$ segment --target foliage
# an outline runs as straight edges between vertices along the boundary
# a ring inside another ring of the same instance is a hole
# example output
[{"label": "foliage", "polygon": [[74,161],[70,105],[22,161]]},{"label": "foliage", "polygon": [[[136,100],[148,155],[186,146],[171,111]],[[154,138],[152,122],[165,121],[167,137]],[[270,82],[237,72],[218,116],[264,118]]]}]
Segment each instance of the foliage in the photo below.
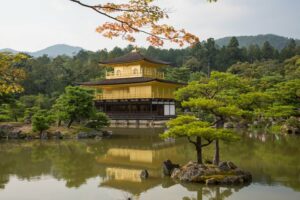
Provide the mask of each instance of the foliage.
[{"label": "foliage", "polygon": [[105,113],[101,112],[95,112],[88,123],[86,125],[87,127],[92,128],[98,130],[102,129],[104,127],[109,126],[110,123],[109,120],[108,116]]},{"label": "foliage", "polygon": [[299,130],[300,130],[300,125],[299,120],[295,117],[290,117],[288,120],[287,119],[285,124],[288,126],[296,128]]},{"label": "foliage", "polygon": [[[27,74],[26,80],[22,81],[22,85],[25,90],[25,94],[30,95],[34,95],[43,94],[52,97],[56,98],[59,94],[63,92],[65,87],[73,84],[77,82],[81,82],[85,81],[101,79],[104,75],[104,68],[98,65],[99,59],[106,59],[108,55],[107,51],[103,50],[95,53],[84,51],[80,51],[75,57],[59,56],[52,59],[46,56],[43,56],[38,58],[32,59],[25,65],[24,69]],[[111,55],[115,55],[112,52]]]},{"label": "foliage", "polygon": [[64,93],[57,99],[55,104],[53,108],[59,120],[69,120],[68,127],[70,127],[72,123],[76,120],[79,120],[86,119],[90,118],[94,108],[93,99],[93,95],[91,91],[84,89],[80,87],[69,86],[65,88],[65,93]]},{"label": "foliage", "polygon": [[[173,138],[184,137],[188,138],[189,142],[195,145],[197,151],[197,155],[198,163],[202,163],[202,148],[209,145],[215,140],[233,141],[237,138],[231,130],[222,128],[217,129],[213,127],[211,123],[205,121],[201,121],[194,116],[183,115],[171,120],[167,124],[168,130],[164,132],[161,136],[163,138]],[[202,143],[202,139],[206,141],[206,143]]]},{"label": "foliage", "polygon": [[0,95],[4,94],[17,93],[24,91],[22,87],[19,82],[25,78],[25,73],[23,69],[21,69],[21,67],[28,58],[26,55],[22,54],[17,54],[15,55],[7,53],[0,53]]},{"label": "foliage", "polygon": [[49,128],[51,123],[53,122],[53,117],[50,115],[44,110],[38,110],[32,117],[32,130],[34,131],[38,131],[40,134],[41,136],[41,133]]},{"label": "foliage", "polygon": [[300,87],[299,77],[298,74],[299,68],[298,64],[299,56],[295,56],[282,63],[274,60],[252,63],[254,64],[246,63],[242,63],[231,66],[228,71],[239,76],[243,79],[247,79],[251,87],[256,91],[240,95],[240,99],[238,103],[242,108],[252,111],[255,117],[253,120],[261,122],[277,123],[281,123],[282,120],[287,119],[291,116],[295,116],[299,115],[299,111],[297,109],[300,105],[299,99]]},{"label": "foliage", "polygon": [[[252,114],[251,110],[246,110],[238,104],[241,95],[250,92],[251,88],[246,81],[233,74],[221,72],[212,72],[209,78],[205,77],[200,79],[201,80],[191,82],[185,87],[178,90],[175,94],[177,100],[182,101],[182,106],[188,108],[199,117],[201,123],[197,122],[188,123],[184,121],[185,124],[182,125],[178,123],[173,127],[174,122],[168,124],[170,129],[165,133],[168,136],[175,136],[179,135],[189,137],[193,135],[200,138],[203,138],[211,143],[212,139],[216,141],[216,150],[214,162],[215,164],[219,164],[219,145],[218,140],[221,139],[226,140],[234,137],[231,130],[223,129],[225,122],[237,121],[240,119],[246,119],[253,115]],[[196,142],[192,141],[191,142],[199,146],[198,138]],[[236,46],[234,39],[232,42],[232,46]],[[185,119],[179,118],[179,121]],[[203,125],[203,121],[205,121],[205,126]]]},{"label": "foliage", "polygon": [[95,30],[100,33],[104,36],[111,39],[117,37],[121,37],[126,40],[130,42],[135,42],[135,33],[143,33],[147,35],[147,40],[151,45],[156,46],[163,46],[165,39],[183,46],[185,43],[189,44],[193,44],[199,41],[198,37],[192,34],[187,32],[183,29],[178,30],[171,26],[167,24],[163,24],[159,23],[160,21],[168,18],[167,11],[153,4],[156,0],[130,0],[126,3],[110,3],[94,5],[89,5],[77,0],[69,0],[76,3],[82,6],[89,8],[97,13],[109,18],[113,20],[112,22],[106,22],[101,25]]},{"label": "foliage", "polygon": [[300,79],[300,55],[296,55],[298,56],[294,56],[284,61],[284,72],[285,76],[288,80],[293,79]]},{"label": "foliage", "polygon": [[294,105],[299,108],[300,104],[299,100],[300,96],[300,79],[296,79],[294,80],[293,80],[281,82],[275,85],[267,90],[270,94],[274,96],[275,99],[278,103],[290,105]]}]

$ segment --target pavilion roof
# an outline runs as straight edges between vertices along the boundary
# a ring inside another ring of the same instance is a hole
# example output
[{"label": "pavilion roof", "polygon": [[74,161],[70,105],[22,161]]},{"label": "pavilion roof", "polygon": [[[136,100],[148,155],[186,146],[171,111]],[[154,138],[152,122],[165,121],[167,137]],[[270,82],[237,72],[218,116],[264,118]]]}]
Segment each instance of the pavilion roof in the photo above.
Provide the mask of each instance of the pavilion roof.
[{"label": "pavilion roof", "polygon": [[127,84],[139,83],[143,83],[155,81],[159,82],[166,83],[176,84],[185,85],[185,83],[181,83],[173,81],[161,79],[154,78],[148,77],[135,77],[133,78],[127,78],[111,79],[107,79],[100,81],[92,82],[88,82],[78,83],[78,85],[88,86],[92,86],[109,85]]},{"label": "pavilion roof", "polygon": [[111,59],[104,61],[102,61],[99,63],[104,65],[107,64],[109,65],[110,63],[111,65],[116,64],[131,63],[140,61],[144,61],[156,64],[166,65],[170,65],[172,63],[168,62],[167,62],[156,59],[151,58],[144,55],[139,52],[135,51],[130,53],[129,53],[123,56]]}]

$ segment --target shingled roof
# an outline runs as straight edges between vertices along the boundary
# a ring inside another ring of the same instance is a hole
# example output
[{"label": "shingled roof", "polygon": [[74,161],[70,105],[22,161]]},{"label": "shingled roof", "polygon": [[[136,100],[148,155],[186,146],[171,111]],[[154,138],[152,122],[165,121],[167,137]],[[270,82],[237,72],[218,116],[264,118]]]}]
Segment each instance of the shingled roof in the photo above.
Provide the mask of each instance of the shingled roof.
[{"label": "shingled roof", "polygon": [[106,79],[101,81],[93,82],[88,82],[78,83],[78,85],[88,86],[92,86],[109,85],[126,84],[139,83],[143,83],[155,81],[164,83],[179,84],[184,85],[184,83],[181,83],[173,81],[160,79],[147,77],[136,77],[132,78],[128,78],[110,79]]},{"label": "shingled roof", "polygon": [[150,58],[144,55],[139,52],[132,52],[123,56],[111,59],[104,61],[102,61],[99,63],[104,65],[107,64],[115,64],[130,63],[140,61],[146,61],[152,63],[164,65],[169,65],[172,63],[163,61],[156,59]]}]

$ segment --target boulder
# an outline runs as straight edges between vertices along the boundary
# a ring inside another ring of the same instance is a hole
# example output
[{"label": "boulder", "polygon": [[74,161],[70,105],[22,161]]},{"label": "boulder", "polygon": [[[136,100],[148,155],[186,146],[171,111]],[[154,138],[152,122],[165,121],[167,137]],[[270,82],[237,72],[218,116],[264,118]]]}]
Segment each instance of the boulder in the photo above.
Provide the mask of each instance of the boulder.
[{"label": "boulder", "polygon": [[179,179],[179,174],[180,176],[181,170],[179,168],[175,168],[172,172],[171,177],[173,179]]},{"label": "boulder", "polygon": [[51,136],[51,138],[56,139],[56,140],[63,139],[63,134],[59,131],[55,131]]},{"label": "boulder", "polygon": [[40,137],[41,140],[46,140],[50,137],[48,137],[48,132],[42,132],[41,136]]},{"label": "boulder", "polygon": [[169,160],[165,160],[167,161],[164,161],[162,165],[163,167],[163,174],[166,176],[171,176],[172,172],[175,168],[179,168],[180,166],[178,164],[174,164]]},{"label": "boulder", "polygon": [[109,138],[111,138],[113,133],[111,132],[113,131],[108,131],[104,130],[106,131],[102,131],[102,137]]},{"label": "boulder", "polygon": [[285,124],[281,127],[281,130],[280,128],[281,133],[286,134],[300,134],[300,129],[298,127]]},{"label": "boulder", "polygon": [[103,132],[95,131],[91,131],[89,132],[80,132],[78,133],[76,138],[79,139],[93,139],[97,137],[98,138],[103,137]]},{"label": "boulder", "polygon": [[17,140],[20,139],[25,139],[26,137],[26,133],[25,135],[22,131],[18,130],[13,130],[7,133],[6,134],[6,138],[9,139]]},{"label": "boulder", "polygon": [[220,162],[220,164],[218,166],[221,171],[227,171],[236,169],[237,167],[233,162],[229,161],[227,162]]},{"label": "boulder", "polygon": [[235,169],[238,167],[233,163],[234,162],[228,161],[227,164],[229,168],[234,170]]},{"label": "boulder", "polygon": [[227,162],[220,162],[218,166],[221,171],[229,171],[231,169],[228,165]]},{"label": "boulder", "polygon": [[194,162],[190,162],[182,167],[180,168],[176,168],[172,171],[171,178],[179,180],[185,182],[195,182],[204,183],[208,185],[215,185],[219,184],[223,185],[227,185],[244,184],[252,182],[252,177],[250,173],[243,171],[237,167],[233,162],[228,161],[226,162],[221,162],[219,166],[209,164],[205,165]]}]

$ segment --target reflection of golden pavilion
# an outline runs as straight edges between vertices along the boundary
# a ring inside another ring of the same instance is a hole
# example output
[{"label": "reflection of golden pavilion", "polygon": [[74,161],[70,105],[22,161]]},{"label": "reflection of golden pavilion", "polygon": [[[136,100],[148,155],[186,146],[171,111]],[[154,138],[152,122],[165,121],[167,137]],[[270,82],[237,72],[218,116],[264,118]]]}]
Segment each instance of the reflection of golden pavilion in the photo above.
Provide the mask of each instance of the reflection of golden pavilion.
[{"label": "reflection of golden pavilion", "polygon": [[110,167],[106,168],[106,172],[107,176],[114,179],[114,180],[123,181],[140,182],[142,182],[142,180],[140,176],[141,170],[134,169],[130,169],[114,168],[108,168]]},{"label": "reflection of golden pavilion", "polygon": [[[106,170],[107,180],[101,183],[101,186],[105,186],[125,190],[133,194],[139,194],[162,183],[160,179],[162,174],[161,169],[162,162],[167,159],[168,159],[167,155],[170,157],[174,157],[178,156],[177,151],[181,148],[174,145],[174,142],[164,142],[164,146],[161,142],[158,146],[154,144],[155,148],[143,149],[142,147],[138,148],[122,147],[113,147],[109,149],[105,155],[96,157],[97,162],[101,164],[106,166]],[[139,184],[144,180],[140,176],[142,170],[146,169],[148,171],[150,178],[144,181],[143,184]]]}]

